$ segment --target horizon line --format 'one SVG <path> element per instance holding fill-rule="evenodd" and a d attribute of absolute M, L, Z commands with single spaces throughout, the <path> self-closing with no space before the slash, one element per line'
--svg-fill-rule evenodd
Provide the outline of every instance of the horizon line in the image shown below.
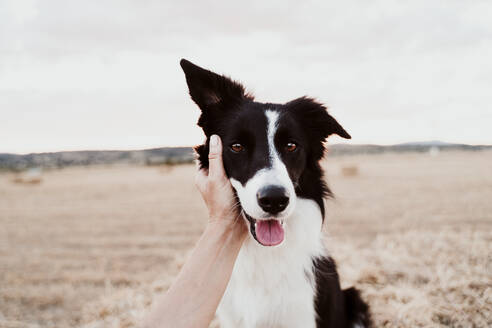
<path fill-rule="evenodd" d="M 166 146 L 161 146 L 137 147 L 119 148 L 115 147 L 101 148 L 95 148 L 91 149 L 85 148 L 78 148 L 59 150 L 33 151 L 22 152 L 0 151 L 0 154 L 19 155 L 44 154 L 50 153 L 73 152 L 115 152 L 122 151 L 120 152 L 135 151 L 143 151 L 155 149 L 170 148 L 193 148 L 197 145 L 178 145 Z M 492 146 L 492 144 L 483 143 L 479 144 L 471 143 L 448 142 L 440 140 L 424 140 L 420 141 L 414 141 L 394 143 L 360 143 L 340 142 L 328 144 L 328 146 L 344 145 L 351 146 L 383 146 L 383 147 L 404 145 L 409 146 L 415 145 L 418 146 L 446 146 L 457 145 L 478 147 L 483 146 Z"/>

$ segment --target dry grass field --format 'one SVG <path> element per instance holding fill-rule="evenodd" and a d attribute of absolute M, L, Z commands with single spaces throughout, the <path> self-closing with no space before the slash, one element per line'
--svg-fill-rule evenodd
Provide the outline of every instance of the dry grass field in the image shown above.
<path fill-rule="evenodd" d="M 172 168 L 152 167 L 115 167 L 75 168 L 44 172 L 40 184 L 19 183 L 12 174 L 0 174 L 0 327 L 136 327 L 154 297 L 164 292 L 172 281 L 204 226 L 206 211 L 193 185 L 194 166 L 177 166 Z M 337 198 L 327 202 L 326 242 L 339 266 L 343 286 L 356 285 L 370 303 L 377 327 L 492 327 L 492 152 L 444 152 L 437 156 L 414 154 L 363 155 L 328 158 L 326 164 L 328 181 Z"/>

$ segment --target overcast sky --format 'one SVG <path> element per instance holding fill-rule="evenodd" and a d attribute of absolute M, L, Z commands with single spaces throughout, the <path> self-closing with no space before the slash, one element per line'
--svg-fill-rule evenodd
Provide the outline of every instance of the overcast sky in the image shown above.
<path fill-rule="evenodd" d="M 17 153 L 88 149 L 127 149 L 196 144 L 202 141 L 202 132 L 196 125 L 199 111 L 189 98 L 184 77 L 178 63 L 183 56 L 199 65 L 239 80 L 261 101 L 282 103 L 303 95 L 312 96 L 328 105 L 331 112 L 353 137 L 352 143 L 370 143 L 389 144 L 410 141 L 433 140 L 479 144 L 492 144 L 492 1 L 244 1 L 239 6 L 230 1 L 50 1 L 0 0 L 0 151 Z M 333 136 L 333 143 L 342 141 Z"/>

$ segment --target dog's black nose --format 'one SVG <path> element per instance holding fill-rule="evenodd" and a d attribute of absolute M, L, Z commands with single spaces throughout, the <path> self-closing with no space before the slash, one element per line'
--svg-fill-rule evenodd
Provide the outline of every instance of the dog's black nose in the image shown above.
<path fill-rule="evenodd" d="M 261 189 L 257 192 L 257 199 L 260 206 L 264 211 L 272 214 L 276 214 L 284 210 L 287 206 L 289 202 L 289 198 L 285 189 L 285 188 L 278 186 L 268 186 Z"/>

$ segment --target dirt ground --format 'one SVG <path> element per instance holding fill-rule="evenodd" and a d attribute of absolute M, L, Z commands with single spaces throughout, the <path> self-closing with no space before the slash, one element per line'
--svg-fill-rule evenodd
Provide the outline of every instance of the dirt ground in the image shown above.
<path fill-rule="evenodd" d="M 172 281 L 204 226 L 206 210 L 193 186 L 194 166 L 170 167 L 116 167 L 74 168 L 44 172 L 40 183 L 23 183 L 12 174 L 0 174 L 0 327 L 136 327 L 155 296 L 163 293 Z M 343 286 L 357 285 L 370 304 L 377 327 L 492 327 L 492 152 L 443 152 L 436 156 L 425 154 L 394 154 L 333 157 L 326 160 L 327 178 L 337 198 L 327 202 L 326 243 L 338 264 Z"/>

